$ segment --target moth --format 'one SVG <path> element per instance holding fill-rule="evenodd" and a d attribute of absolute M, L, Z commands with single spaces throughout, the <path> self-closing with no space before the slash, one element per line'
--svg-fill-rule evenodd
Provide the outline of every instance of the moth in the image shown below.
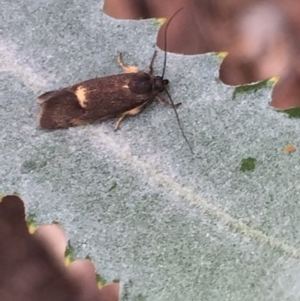
<path fill-rule="evenodd" d="M 151 102 L 155 99 L 163 103 L 170 104 L 159 95 L 159 94 L 165 91 L 169 81 L 161 76 L 154 76 L 152 64 L 156 55 L 156 50 L 152 59 L 149 73 L 140 71 L 134 66 L 125 66 L 122 60 L 122 54 L 118 55 L 118 60 L 125 73 L 103 77 L 91 79 L 59 90 L 47 92 L 38 97 L 38 102 L 41 106 L 41 110 L 39 118 L 39 124 L 41 128 L 50 130 L 82 125 L 117 117 L 119 117 L 115 125 L 115 131 L 119 128 L 121 122 L 126 116 L 138 114 Z"/>
<path fill-rule="evenodd" d="M 188 141 L 183 132 L 176 109 L 182 103 L 174 104 L 167 88 L 169 80 L 164 78 L 166 66 L 166 55 L 167 51 L 165 49 L 165 54 L 163 71 L 161 76 L 154 75 L 153 66 L 157 51 L 154 52 L 149 68 L 149 72 L 140 71 L 136 66 L 128 66 L 124 64 L 122 57 L 122 52 L 118 57 L 118 62 L 125 73 L 114 75 L 91 79 L 57 90 L 47 92 L 39 96 L 37 101 L 40 105 L 40 113 L 38 119 L 38 123 L 41 128 L 47 130 L 62 129 L 89 124 L 117 117 L 115 125 L 115 131 L 119 128 L 121 123 L 126 116 L 133 116 L 139 114 L 150 104 L 155 100 L 173 107 L 176 115 L 179 126 L 184 138 L 190 147 Z M 170 103 L 160 95 L 164 92 L 169 96 Z M 165 31 L 173 18 L 182 8 L 170 18 Z"/>

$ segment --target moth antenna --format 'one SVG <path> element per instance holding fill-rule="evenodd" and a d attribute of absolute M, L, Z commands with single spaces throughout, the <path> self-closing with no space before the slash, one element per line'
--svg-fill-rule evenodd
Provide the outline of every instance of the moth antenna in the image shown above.
<path fill-rule="evenodd" d="M 180 9 L 176 11 L 173 15 L 168 21 L 166 26 L 164 40 L 165 48 L 164 59 L 164 63 L 162 75 L 161 77 L 164 78 L 166 68 L 167 56 L 167 32 L 169 25 L 174 17 L 184 8 L 182 6 Z"/>
<path fill-rule="evenodd" d="M 174 109 L 176 118 L 181 132 L 183 137 L 188 145 L 192 154 L 194 154 L 193 151 L 193 150 L 186 136 L 185 135 L 180 121 L 177 110 L 173 101 L 167 89 L 165 89 L 165 91 L 168 96 L 168 98 L 169 98 L 173 108 Z"/>
<path fill-rule="evenodd" d="M 161 77 L 164 78 L 165 73 L 166 69 L 167 57 L 167 33 L 169 25 L 173 19 L 183 8 L 182 6 L 180 9 L 178 9 L 168 21 L 167 25 L 166 26 L 164 40 L 165 47 L 164 58 L 164 63 L 162 75 Z M 185 140 L 192 154 L 193 154 L 193 150 L 183 130 L 178 114 L 177 110 L 173 101 L 167 89 L 164 89 L 169 98 L 175 113 L 176 118 L 181 132 L 183 137 Z"/>

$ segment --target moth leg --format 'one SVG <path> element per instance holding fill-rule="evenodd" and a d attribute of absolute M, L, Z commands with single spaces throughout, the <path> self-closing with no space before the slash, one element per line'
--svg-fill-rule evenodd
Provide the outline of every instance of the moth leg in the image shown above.
<path fill-rule="evenodd" d="M 139 72 L 138 68 L 135 66 L 126 66 L 123 61 L 122 57 L 122 53 L 121 52 L 118 56 L 118 62 L 121 67 L 125 73 L 135 73 Z"/>
<path fill-rule="evenodd" d="M 149 74 L 152 75 L 153 73 L 153 67 L 154 61 L 156 57 L 157 53 L 157 51 L 155 50 L 152 58 L 151 61 L 149 68 L 150 69 Z"/>
<path fill-rule="evenodd" d="M 173 107 L 173 106 L 170 102 L 166 101 L 163 97 L 159 96 L 156 96 L 155 99 L 157 100 L 162 104 Z M 182 103 L 176 103 L 178 104 L 174 104 L 175 108 L 177 109 L 181 104 Z"/>
<path fill-rule="evenodd" d="M 146 102 L 141 105 L 137 107 L 125 112 L 120 116 L 115 125 L 114 131 L 115 129 L 115 131 L 119 129 L 120 124 L 126 116 L 133 116 L 138 114 L 147 106 L 145 105 L 149 102 Z"/>

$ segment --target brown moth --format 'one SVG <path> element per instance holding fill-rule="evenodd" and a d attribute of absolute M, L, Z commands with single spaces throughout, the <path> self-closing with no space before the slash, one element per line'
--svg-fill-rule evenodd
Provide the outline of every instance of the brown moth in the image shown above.
<path fill-rule="evenodd" d="M 169 83 L 168 79 L 164 79 L 164 75 L 166 66 L 166 55 L 167 51 L 165 50 L 164 66 L 162 76 L 157 76 L 153 75 L 153 65 L 157 52 L 155 51 L 151 61 L 148 73 L 141 71 L 135 66 L 126 66 L 123 62 L 121 53 L 118 57 L 118 61 L 124 72 L 125 73 L 92 79 L 61 89 L 47 92 L 39 96 L 37 101 L 41 106 L 38 122 L 40 127 L 48 130 L 61 129 L 93 123 L 97 121 L 103 121 L 111 118 L 118 117 L 117 121 L 115 125 L 115 131 L 119 128 L 120 124 L 125 117 L 136 115 L 142 111 L 151 103 L 155 100 L 173 107 L 175 111 L 176 117 L 185 140 L 191 148 L 182 130 L 176 109 L 180 104 L 174 104 L 166 88 Z M 167 94 L 171 102 L 170 103 L 159 95 L 164 92 Z M 182 8 L 169 19 L 167 26 L 173 18 Z"/>
<path fill-rule="evenodd" d="M 41 112 L 39 118 L 39 124 L 42 129 L 54 129 L 65 128 L 87 124 L 119 116 L 114 130 L 117 130 L 122 120 L 129 115 L 135 115 L 139 113 L 152 101 L 156 99 L 163 103 L 167 103 L 159 94 L 164 91 L 169 81 L 159 76 L 154 76 L 152 66 L 156 53 L 155 51 L 150 67 L 149 73 L 140 71 L 134 66 L 125 66 L 123 63 L 121 53 L 118 58 L 119 63 L 125 72 L 124 74 L 113 75 L 104 77 L 91 79 L 59 90 L 47 92 L 38 97 L 38 102 L 41 106 Z"/>

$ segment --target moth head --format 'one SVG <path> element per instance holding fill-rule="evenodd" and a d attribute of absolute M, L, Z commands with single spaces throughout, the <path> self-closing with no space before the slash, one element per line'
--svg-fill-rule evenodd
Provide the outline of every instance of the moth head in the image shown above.
<path fill-rule="evenodd" d="M 155 91 L 161 92 L 165 91 L 166 87 L 169 83 L 169 80 L 167 79 L 162 78 L 164 77 L 159 76 L 155 76 L 153 79 L 153 87 Z"/>

